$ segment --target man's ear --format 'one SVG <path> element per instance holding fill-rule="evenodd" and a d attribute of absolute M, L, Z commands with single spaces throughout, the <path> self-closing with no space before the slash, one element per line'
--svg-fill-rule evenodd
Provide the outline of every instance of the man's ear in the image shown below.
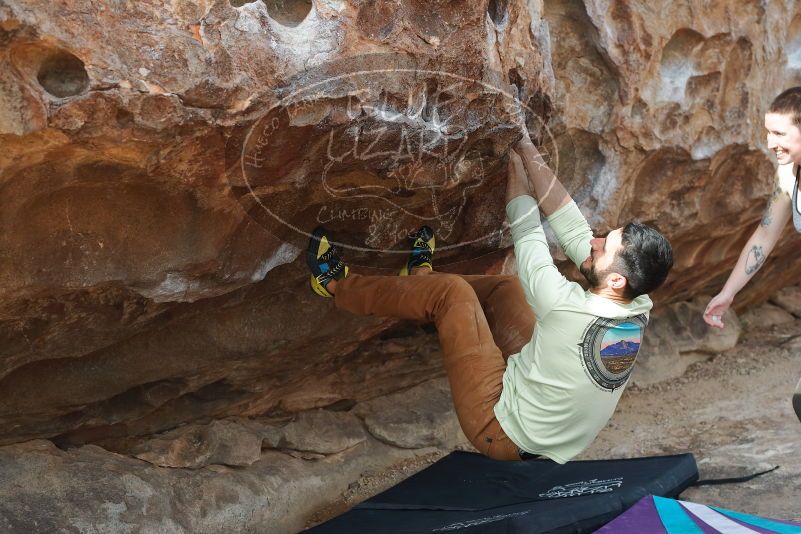
<path fill-rule="evenodd" d="M 619 291 L 623 290 L 627 286 L 627 281 L 626 277 L 616 272 L 613 272 L 608 275 L 607 282 L 608 286 L 613 289 Z"/>

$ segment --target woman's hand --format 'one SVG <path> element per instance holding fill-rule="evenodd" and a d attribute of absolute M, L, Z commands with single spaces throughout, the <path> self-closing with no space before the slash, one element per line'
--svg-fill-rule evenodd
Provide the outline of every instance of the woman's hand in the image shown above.
<path fill-rule="evenodd" d="M 733 297 L 723 292 L 721 292 L 710 300 L 703 315 L 704 321 L 710 326 L 721 329 L 725 326 L 722 319 L 723 316 L 732 304 Z"/>

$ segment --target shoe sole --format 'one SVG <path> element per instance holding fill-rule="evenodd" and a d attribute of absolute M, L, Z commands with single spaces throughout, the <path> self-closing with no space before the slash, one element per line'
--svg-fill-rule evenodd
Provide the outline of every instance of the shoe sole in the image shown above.
<path fill-rule="evenodd" d="M 801 422 L 801 381 L 800 379 L 793 397 L 793 407 L 798 418 Z"/>
<path fill-rule="evenodd" d="M 318 256 L 321 240 L 325 237 L 327 232 L 324 227 L 321 226 L 314 229 L 311 235 L 306 257 L 307 264 L 312 273 L 310 277 L 310 285 L 313 292 L 322 297 L 333 298 L 334 295 L 327 290 L 324 286 L 320 284 L 316 277 L 315 273 L 319 272 L 319 265 Z M 343 278 L 347 277 L 349 273 L 349 267 L 345 265 Z M 328 240 L 329 247 L 333 248 L 333 244 Z"/>
<path fill-rule="evenodd" d="M 314 229 L 311 235 L 307 251 L 306 262 L 307 260 L 307 265 L 311 271 L 313 278 L 318 271 L 319 271 L 318 256 L 319 247 L 323 237 L 325 236 L 326 232 L 324 227 L 321 226 Z"/>
<path fill-rule="evenodd" d="M 409 264 L 411 258 L 407 260 L 407 262 L 401 269 L 399 272 L 399 276 L 407 276 L 411 275 Z M 420 267 L 427 266 L 428 268 L 433 270 L 432 263 L 426 262 L 414 267 Z M 430 227 L 425 226 L 421 228 L 427 228 L 431 233 L 431 239 L 435 239 L 433 231 Z M 431 249 L 432 259 L 436 245 Z M 413 243 L 413 248 L 419 238 L 418 236 Z"/>

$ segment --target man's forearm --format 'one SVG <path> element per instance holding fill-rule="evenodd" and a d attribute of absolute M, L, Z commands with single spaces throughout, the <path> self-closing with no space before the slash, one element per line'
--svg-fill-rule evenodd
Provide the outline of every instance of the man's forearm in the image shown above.
<path fill-rule="evenodd" d="M 530 140 L 525 137 L 516 145 L 515 149 L 520 155 L 528 175 L 529 183 L 532 191 L 538 202 L 541 212 L 547 217 L 569 203 L 572 199 L 567 191 L 543 160 L 539 152 Z"/>

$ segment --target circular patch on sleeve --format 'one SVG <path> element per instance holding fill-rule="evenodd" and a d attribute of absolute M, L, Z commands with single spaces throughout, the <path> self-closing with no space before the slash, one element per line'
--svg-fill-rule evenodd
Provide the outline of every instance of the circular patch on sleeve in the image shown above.
<path fill-rule="evenodd" d="M 630 375 L 641 345 L 645 328 L 647 324 L 647 317 L 643 314 L 631 318 L 617 319 L 598 318 L 586 328 L 580 347 L 584 366 L 588 374 L 596 385 L 603 389 L 612 391 L 624 385 Z"/>

